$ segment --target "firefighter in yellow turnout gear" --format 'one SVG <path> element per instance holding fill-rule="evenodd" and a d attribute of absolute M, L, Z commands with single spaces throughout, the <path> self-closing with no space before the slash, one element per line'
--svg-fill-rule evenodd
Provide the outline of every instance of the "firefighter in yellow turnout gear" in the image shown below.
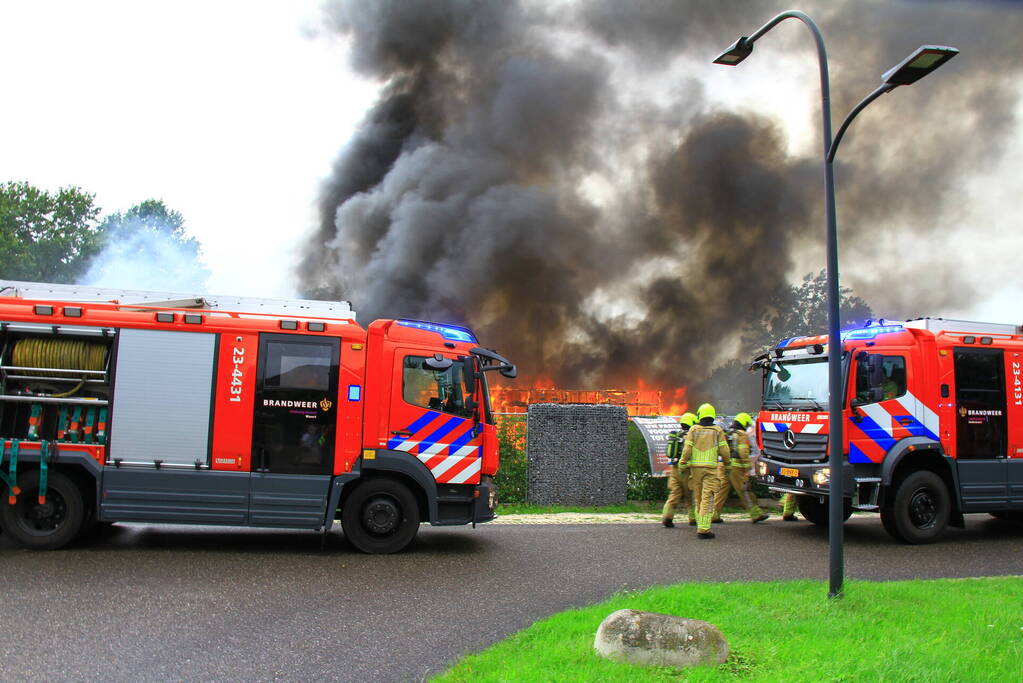
<path fill-rule="evenodd" d="M 749 486 L 749 472 L 751 467 L 749 438 L 746 431 L 752 423 L 752 418 L 746 413 L 738 413 L 731 426 L 730 437 L 732 444 L 732 457 L 731 466 L 724 469 L 723 480 L 720 488 L 716 495 L 713 521 L 720 520 L 721 512 L 730 493 L 734 489 L 742 506 L 747 510 L 754 524 L 768 519 L 768 515 L 763 512 L 756 503 Z"/>
<path fill-rule="evenodd" d="M 715 536 L 710 530 L 715 495 L 720 484 L 718 473 L 719 456 L 727 468 L 731 463 L 730 452 L 724 431 L 713 422 L 717 412 L 711 404 L 705 403 L 698 408 L 697 415 L 699 422 L 688 431 L 685 438 L 681 460 L 682 466 L 688 466 L 690 470 L 690 483 L 693 493 L 694 503 L 697 507 L 697 536 L 702 539 L 709 539 Z"/>
<path fill-rule="evenodd" d="M 668 491 L 668 498 L 662 510 L 662 525 L 669 528 L 674 527 L 673 519 L 679 504 L 683 504 L 688 515 L 690 526 L 696 525 L 695 513 L 689 481 L 690 477 L 688 467 L 681 467 L 679 462 L 682 446 L 681 441 L 698 418 L 695 414 L 687 412 L 680 417 L 680 430 L 669 435 L 668 458 L 672 465 L 669 470 L 667 483 Z"/>

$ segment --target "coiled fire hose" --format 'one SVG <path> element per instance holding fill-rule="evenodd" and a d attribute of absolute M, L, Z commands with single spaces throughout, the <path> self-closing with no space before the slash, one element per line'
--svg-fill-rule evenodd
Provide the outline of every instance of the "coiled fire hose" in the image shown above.
<path fill-rule="evenodd" d="M 28 368 L 52 368 L 62 370 L 77 370 L 100 371 L 105 369 L 108 349 L 104 344 L 72 339 L 44 338 L 24 338 L 15 343 L 11 359 L 14 366 Z M 60 377 L 61 373 L 50 370 L 25 370 L 23 374 L 41 377 Z M 75 387 L 65 392 L 47 396 L 58 398 L 70 396 L 80 390 L 85 383 L 84 377 Z"/>

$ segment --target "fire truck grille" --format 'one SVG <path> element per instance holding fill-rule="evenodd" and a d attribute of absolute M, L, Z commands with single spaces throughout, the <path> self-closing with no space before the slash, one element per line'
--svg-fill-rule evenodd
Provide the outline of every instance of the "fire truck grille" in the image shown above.
<path fill-rule="evenodd" d="M 791 433 L 795 438 L 792 448 L 785 447 L 784 438 L 785 432 L 762 432 L 764 455 L 773 460 L 790 463 L 807 463 L 821 461 L 827 458 L 827 448 L 828 436 L 824 434 L 813 434 Z"/>

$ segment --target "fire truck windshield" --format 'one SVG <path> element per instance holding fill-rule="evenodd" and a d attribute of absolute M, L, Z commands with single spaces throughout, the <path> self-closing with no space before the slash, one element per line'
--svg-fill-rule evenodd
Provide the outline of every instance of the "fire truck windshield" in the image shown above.
<path fill-rule="evenodd" d="M 773 362 L 767 368 L 764 386 L 764 408 L 786 408 L 795 407 L 822 410 L 828 399 L 828 366 L 826 357 L 779 362 Z"/>

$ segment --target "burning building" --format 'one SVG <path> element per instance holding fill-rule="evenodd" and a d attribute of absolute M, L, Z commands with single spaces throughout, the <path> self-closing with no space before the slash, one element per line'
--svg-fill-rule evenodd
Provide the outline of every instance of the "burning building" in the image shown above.
<path fill-rule="evenodd" d="M 614 405 L 624 407 L 629 415 L 635 416 L 660 415 L 680 415 L 687 410 L 684 389 L 666 390 L 640 388 L 627 390 L 616 389 L 596 390 L 576 390 L 547 387 L 522 388 L 505 386 L 491 388 L 491 400 L 495 413 L 526 413 L 529 405 L 538 403 Z"/>

